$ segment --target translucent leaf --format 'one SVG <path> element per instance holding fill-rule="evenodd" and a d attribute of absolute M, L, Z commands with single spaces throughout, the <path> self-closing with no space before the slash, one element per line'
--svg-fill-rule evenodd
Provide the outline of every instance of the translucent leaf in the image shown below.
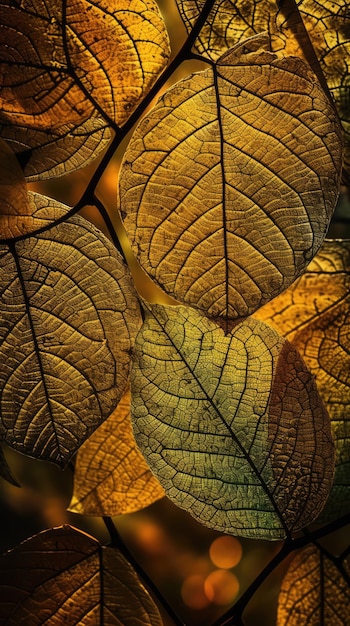
<path fill-rule="evenodd" d="M 6 125 L 1 125 L 1 111 L 0 114 L 0 134 L 10 146 L 23 166 L 25 176 L 28 181 L 35 181 L 62 175 L 86 166 L 97 157 L 102 150 L 107 146 L 111 136 L 105 121 L 100 118 L 91 118 L 78 126 L 64 124 L 50 131 L 46 130 L 29 129 L 24 126 Z"/>
<path fill-rule="evenodd" d="M 300 626 L 304 624 L 311 626 L 318 626 L 322 624 L 332 626 L 348 626 L 349 622 L 350 590 L 350 566 L 349 559 L 345 557 L 339 557 L 332 560 L 319 551 L 316 547 L 311 546 L 300 551 L 292 561 L 282 583 L 279 599 L 277 620 L 278 626 Z"/>
<path fill-rule="evenodd" d="M 126 151 L 120 176 L 120 198 L 122 213 L 134 251 L 143 268 L 166 292 L 180 301 L 205 311 L 212 317 L 234 318 L 248 315 L 288 286 L 304 269 L 323 241 L 337 198 L 341 164 L 340 128 L 331 105 L 303 62 L 295 58 L 282 59 L 261 49 L 267 38 L 258 36 L 233 49 L 219 60 L 217 66 L 184 79 L 163 95 L 154 109 L 140 122 Z"/>
<path fill-rule="evenodd" d="M 0 312 L 2 321 L 0 340 L 1 369 L 0 436 L 12 447 L 24 453 L 63 465 L 69 460 L 81 444 L 114 409 L 126 388 L 130 362 L 129 354 L 140 322 L 140 311 L 131 276 L 120 255 L 106 237 L 86 220 L 77 216 L 31 237 L 0 246 Z M 58 203 L 45 203 L 45 198 L 34 194 L 31 201 L 37 204 L 38 216 L 49 221 L 69 210 Z"/>
<path fill-rule="evenodd" d="M 273 0 L 215 0 L 213 4 L 213 8 L 194 46 L 200 54 L 211 59 L 215 60 L 230 47 L 258 32 L 266 31 L 275 36 L 277 32 L 276 25 L 286 37 L 278 36 L 274 43 L 276 49 L 284 50 L 286 54 L 301 56 L 312 63 L 310 56 L 301 39 L 300 28 L 296 29 L 297 37 L 294 36 L 291 22 L 286 20 L 286 16 L 295 14 L 295 5 L 284 0 L 278 4 L 286 7 L 285 12 L 277 12 L 277 3 Z M 350 115 L 349 102 L 350 90 L 348 78 L 350 49 L 349 12 L 348 0 L 322 0 L 299 0 L 297 4 L 303 21 L 310 38 L 329 88 L 334 98 L 345 131 L 346 141 L 346 166 L 350 174 Z M 186 28 L 190 32 L 204 5 L 205 0 L 176 0 Z M 277 26 L 275 22 L 277 15 Z"/>
<path fill-rule="evenodd" d="M 83 0 L 69 0 L 64 3 L 40 0 L 25 0 L 18 4 L 8 0 L 0 0 L 0 18 L 2 26 L 0 35 L 2 87 L 0 97 L 3 123 L 23 126 L 33 129 L 52 129 L 67 124 L 80 125 L 96 112 L 95 105 L 110 119 L 122 126 L 147 92 L 166 63 L 169 53 L 167 32 L 155 0 L 99 0 L 93 3 Z"/>
<path fill-rule="evenodd" d="M 188 307 L 152 305 L 146 313 L 146 320 L 137 336 L 133 353 L 132 382 L 132 414 L 135 438 L 146 459 L 170 498 L 180 507 L 185 509 L 202 523 L 219 531 L 256 538 L 277 539 L 311 522 L 322 508 L 332 483 L 334 453 L 328 417 L 321 402 L 313 378 L 293 346 L 265 324 L 251 318 L 235 324 L 230 334 L 225 335 L 222 329 L 200 313 Z"/>
<path fill-rule="evenodd" d="M 23 542 L 0 558 L 0 622 L 9 626 L 16 626 L 20 624 L 60 626 L 77 626 L 94 626 L 99 623 L 108 626 L 162 626 L 162 621 L 156 606 L 131 566 L 117 549 L 102 547 L 97 540 L 70 526 L 64 526 L 42 532 Z"/>
<path fill-rule="evenodd" d="M 255 317 L 269 323 L 295 345 L 315 377 L 319 391 L 327 408 L 331 420 L 336 449 L 336 468 L 333 488 L 321 519 L 326 520 L 334 519 L 350 510 L 350 328 L 349 324 L 350 302 L 350 241 L 326 240 L 318 254 L 309 265 L 305 274 L 275 299 L 256 312 Z"/>
<path fill-rule="evenodd" d="M 69 510 L 87 515 L 112 516 L 137 511 L 151 504 L 164 496 L 164 492 L 160 484 L 150 471 L 143 456 L 138 449 L 133 436 L 130 417 L 130 392 L 126 393 L 113 413 L 80 448 L 76 458 L 74 476 L 74 488 L 73 495 Z"/>

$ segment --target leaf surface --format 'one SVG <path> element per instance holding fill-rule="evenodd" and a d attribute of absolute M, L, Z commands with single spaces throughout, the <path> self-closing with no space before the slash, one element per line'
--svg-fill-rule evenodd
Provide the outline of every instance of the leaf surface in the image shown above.
<path fill-rule="evenodd" d="M 169 53 L 167 32 L 155 0 L 98 0 L 92 3 L 87 0 L 69 0 L 64 3 L 40 0 L 28 0 L 16 5 L 9 0 L 0 0 L 0 18 L 2 26 L 0 39 L 2 84 L 0 97 L 3 123 L 25 126 L 34 129 L 53 129 L 65 124 L 80 125 L 99 109 L 105 116 L 119 125 L 124 124 L 166 64 Z"/>
<path fill-rule="evenodd" d="M 152 474 L 136 445 L 132 431 L 130 413 L 130 392 L 127 391 L 112 414 L 91 436 L 80 448 L 75 463 L 73 496 L 69 507 L 70 511 L 87 515 L 113 516 L 137 511 L 153 503 L 164 496 L 164 491 L 158 481 Z"/>
<path fill-rule="evenodd" d="M 2 365 L 0 376 L 0 434 L 10 446 L 26 454 L 65 465 L 82 443 L 113 410 L 119 401 L 126 387 L 129 373 L 131 347 L 140 324 L 140 311 L 131 276 L 120 255 L 106 237 L 86 220 L 76 216 L 36 235 L 0 246 L 1 340 L 0 350 Z M 65 214 L 68 208 L 52 201 L 45 206 L 45 198 L 32 193 L 32 201 L 37 207 L 39 216 L 49 221 Z"/>
<path fill-rule="evenodd" d="M 141 121 L 126 150 L 120 176 L 120 203 L 126 229 L 141 266 L 167 293 L 178 300 L 207 312 L 209 316 L 231 319 L 248 315 L 288 286 L 304 269 L 323 241 L 337 198 L 341 164 L 340 126 L 335 118 L 333 108 L 304 63 L 296 58 L 281 59 L 262 49 L 267 39 L 259 36 L 233 49 L 221 58 L 216 66 L 182 80 L 162 96 L 155 108 Z"/>
<path fill-rule="evenodd" d="M 306 272 L 284 292 L 256 312 L 255 317 L 270 324 L 295 345 L 315 377 L 318 388 L 330 416 L 336 449 L 336 468 L 333 487 L 325 509 L 321 515 L 322 521 L 335 519 L 350 510 L 350 343 L 349 315 L 350 311 L 350 240 L 326 240 L 318 254 L 309 265 Z"/>
<path fill-rule="evenodd" d="M 36 626 L 47 624 L 51 626 L 77 626 L 94 626 L 99 623 L 108 626 L 162 626 L 162 621 L 156 606 L 131 566 L 117 549 L 102 547 L 97 540 L 69 526 L 63 526 L 42 532 L 23 542 L 0 558 L 0 614 L 1 622 L 10 626 L 29 624 Z"/>
<path fill-rule="evenodd" d="M 20 486 L 14 477 L 8 464 L 3 450 L 1 446 L 0 447 L 0 476 L 13 485 L 18 487 Z"/>
<path fill-rule="evenodd" d="M 135 438 L 146 459 L 170 498 L 204 524 L 222 532 L 257 538 L 276 539 L 311 522 L 323 506 L 332 482 L 334 453 L 329 421 L 311 375 L 294 348 L 267 325 L 251 318 L 237 323 L 228 336 L 212 321 L 189 307 L 152 305 L 146 312 L 146 320 L 136 338 L 131 379 L 133 421 Z"/>
<path fill-rule="evenodd" d="M 298 553 L 292 561 L 282 583 L 279 599 L 277 620 L 278 626 L 300 626 L 305 623 L 311 626 L 345 626 L 349 625 L 350 587 L 350 567 L 349 558 L 345 556 L 338 557 L 333 560 L 325 555 L 314 546 L 309 546 Z"/>

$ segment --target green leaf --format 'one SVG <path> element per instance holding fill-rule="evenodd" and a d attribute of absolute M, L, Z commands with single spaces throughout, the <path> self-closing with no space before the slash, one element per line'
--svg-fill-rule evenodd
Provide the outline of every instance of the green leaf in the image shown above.
<path fill-rule="evenodd" d="M 113 410 L 118 403 L 127 385 L 130 363 L 130 351 L 141 320 L 139 307 L 131 276 L 121 256 L 107 238 L 86 220 L 76 215 L 39 234 L 0 245 L 0 313 L 2 321 L 0 339 L 0 351 L 2 366 L 0 374 L 0 435 L 12 448 L 35 457 L 65 465 L 82 443 Z M 49 221 L 66 214 L 69 208 L 52 201 L 45 206 L 45 198 L 34 194 L 31 201 L 37 204 L 38 216 Z"/>
<path fill-rule="evenodd" d="M 129 563 L 117 549 L 102 547 L 97 540 L 69 525 L 44 531 L 25 541 L 0 558 L 0 622 L 9 626 L 16 626 L 20 624 L 60 626 L 92 626 L 98 624 L 108 626 L 134 626 L 138 624 L 145 626 L 162 626 L 162 621 L 156 606 Z"/>
<path fill-rule="evenodd" d="M 300 626 L 304 624 L 311 626 L 348 626 L 349 622 L 350 592 L 350 567 L 349 558 L 345 555 L 338 557 L 333 557 L 325 555 L 314 546 L 309 546 L 298 553 L 291 563 L 282 583 L 279 599 L 277 620 L 278 626 Z"/>
<path fill-rule="evenodd" d="M 350 416 L 349 412 L 350 398 L 350 330 L 349 326 L 350 302 L 350 240 L 326 240 L 317 255 L 309 265 L 306 272 L 285 291 L 272 301 L 256 312 L 255 317 L 270 324 L 295 345 L 315 377 L 318 389 L 330 416 L 336 451 L 336 467 L 333 487 L 328 501 L 319 521 L 324 522 L 333 520 L 350 510 Z"/>
<path fill-rule="evenodd" d="M 313 378 L 293 346 L 265 324 L 251 318 L 235 324 L 230 334 L 226 335 L 220 327 L 195 310 L 185 307 L 153 305 L 146 309 L 146 320 L 137 336 L 133 354 L 132 383 L 132 416 L 136 441 L 169 497 L 205 525 L 224 532 L 256 538 L 277 539 L 310 523 L 323 507 L 332 483 L 334 456 L 329 420 L 319 396 Z"/>
<path fill-rule="evenodd" d="M 216 66 L 182 80 L 162 96 L 153 110 L 140 122 L 126 150 L 120 176 L 120 206 L 134 251 L 142 267 L 167 293 L 183 303 L 199 308 L 214 318 L 232 319 L 247 316 L 284 289 L 302 272 L 323 241 L 337 199 L 341 166 L 341 132 L 333 108 L 305 64 L 296 58 L 281 58 L 262 49 L 267 42 L 266 36 L 258 36 L 236 47 L 221 58 Z"/>

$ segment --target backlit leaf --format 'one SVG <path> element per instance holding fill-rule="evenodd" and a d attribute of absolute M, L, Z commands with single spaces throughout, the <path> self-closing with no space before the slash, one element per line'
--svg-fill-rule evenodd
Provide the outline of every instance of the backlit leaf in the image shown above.
<path fill-rule="evenodd" d="M 300 37 L 295 38 L 290 21 L 286 20 L 286 15 L 295 13 L 294 2 L 281 1 L 279 5 L 286 6 L 285 13 L 277 12 L 277 3 L 273 0 L 215 0 L 213 4 L 213 8 L 194 46 L 200 54 L 211 59 L 215 60 L 230 47 L 257 33 L 267 31 L 275 37 L 279 28 L 280 34 L 273 41 L 274 49 L 284 50 L 286 54 L 301 56 L 313 64 L 310 51 Z M 350 41 L 350 12 L 348 0 L 298 0 L 297 4 L 303 21 L 315 50 L 317 58 L 335 101 L 345 131 L 346 141 L 346 161 L 350 176 L 350 111 L 349 104 L 350 90 L 348 77 L 349 73 Z M 191 30 L 206 0 L 176 0 L 187 31 Z M 284 32 L 284 37 L 279 36 Z"/>
<path fill-rule="evenodd" d="M 350 317 L 350 241 L 326 240 L 318 254 L 309 265 L 306 272 L 288 289 L 255 313 L 255 317 L 269 323 L 295 345 L 316 379 L 318 389 L 327 408 L 331 420 L 336 449 L 336 467 L 334 483 L 329 500 L 320 518 L 325 519 L 334 519 L 350 510 Z"/>
<path fill-rule="evenodd" d="M 132 415 L 136 440 L 146 459 L 170 498 L 204 524 L 220 531 L 256 538 L 277 539 L 308 524 L 322 508 L 329 492 L 333 475 L 333 448 L 328 417 L 321 402 L 313 379 L 294 347 L 263 323 L 251 318 L 237 323 L 228 336 L 212 321 L 189 307 L 152 305 L 146 312 L 146 320 L 137 336 L 133 353 L 132 382 Z"/>
<path fill-rule="evenodd" d="M 62 125 L 50 131 L 11 125 L 0 125 L 0 134 L 10 146 L 23 166 L 24 173 L 27 181 L 50 178 L 62 175 L 86 166 L 98 156 L 101 151 L 105 148 L 110 140 L 110 132 L 104 120 L 92 117 L 79 126 L 69 125 Z"/>
<path fill-rule="evenodd" d="M 0 562 L 0 622 L 9 626 L 29 625 L 34 626 L 45 624 L 52 626 L 94 626 L 98 625 L 111 626 L 161 626 L 162 622 L 157 608 L 135 572 L 119 550 L 101 546 L 97 540 L 70 526 L 64 526 L 42 532 L 25 541 L 1 557 Z"/>
<path fill-rule="evenodd" d="M 233 49 L 221 58 L 215 68 L 194 74 L 178 83 L 162 96 L 155 108 L 140 122 L 126 151 L 120 177 L 120 202 L 126 228 L 141 266 L 167 293 L 180 301 L 205 311 L 212 317 L 234 318 L 248 315 L 288 286 L 304 269 L 323 241 L 338 194 L 338 184 L 341 171 L 341 149 L 340 128 L 332 107 L 305 64 L 296 58 L 281 58 L 262 49 L 267 38 L 258 36 Z"/>
<path fill-rule="evenodd" d="M 20 3 L 14 3 L 10 0 L 0 0 L 0 18 L 2 26 L 0 34 L 1 61 L 0 66 L 2 78 L 0 97 L 3 123 L 24 126 L 33 129 L 52 129 L 65 124 L 81 125 L 99 108 L 108 118 L 122 126 L 147 92 L 166 63 L 169 53 L 167 32 L 155 0 L 98 0 L 92 3 L 87 0 L 69 0 L 65 3 L 40 0 L 25 0 Z"/>
<path fill-rule="evenodd" d="M 277 622 L 279 626 L 300 626 L 306 624 L 310 626 L 348 626 L 349 622 L 350 594 L 350 565 L 348 556 L 339 557 L 332 560 L 313 546 L 309 546 L 298 553 L 291 563 L 282 583 L 279 599 Z"/>
<path fill-rule="evenodd" d="M 22 224 L 24 215 L 28 222 L 32 223 L 31 212 L 29 205 L 26 182 L 21 168 L 13 152 L 4 140 L 0 140 L 0 239 L 20 234 L 23 230 Z"/>
<path fill-rule="evenodd" d="M 130 273 L 116 249 L 101 232 L 84 219 L 76 216 L 37 235 L 0 245 L 0 309 L 1 315 L 0 356 L 2 364 L 0 375 L 0 438 L 4 438 L 8 445 L 26 454 L 65 465 L 82 443 L 114 409 L 126 388 L 130 361 L 129 353 L 140 322 L 140 312 Z M 59 203 L 49 202 L 36 194 L 30 194 L 31 202 L 37 205 L 39 217 L 49 221 L 65 214 L 68 209 Z"/>
<path fill-rule="evenodd" d="M 130 417 L 130 391 L 122 399 L 113 413 L 80 448 L 76 458 L 74 476 L 74 489 L 72 501 L 68 510 L 87 515 L 112 516 L 137 511 L 151 504 L 164 496 L 164 492 L 160 484 L 150 471 L 144 458 L 136 446 L 132 431 Z"/>

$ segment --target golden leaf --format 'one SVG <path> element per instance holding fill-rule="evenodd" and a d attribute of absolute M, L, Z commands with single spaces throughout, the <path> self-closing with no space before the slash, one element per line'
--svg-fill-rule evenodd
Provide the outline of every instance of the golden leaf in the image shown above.
<path fill-rule="evenodd" d="M 28 225 L 33 226 L 32 211 L 28 197 L 26 184 L 23 172 L 13 152 L 6 142 L 0 139 L 0 239 L 12 237 L 26 232 Z"/>
<path fill-rule="evenodd" d="M 163 95 L 154 109 L 141 121 L 126 150 L 120 176 L 120 202 L 127 232 L 142 268 L 170 295 L 178 300 L 207 312 L 211 317 L 236 318 L 248 315 L 288 286 L 304 269 L 323 241 L 337 199 L 341 165 L 341 130 L 331 105 L 306 65 L 296 58 L 281 58 L 261 48 L 266 44 L 266 36 L 257 36 L 233 49 L 221 58 L 215 68 L 194 74 L 178 83 Z"/>
<path fill-rule="evenodd" d="M 318 254 L 309 265 L 306 272 L 288 289 L 255 313 L 255 317 L 270 324 L 295 345 L 315 377 L 318 389 L 330 416 L 336 449 L 336 466 L 334 484 L 326 507 L 321 516 L 322 520 L 334 519 L 350 510 L 350 365 L 349 317 L 350 307 L 350 240 L 326 240 Z"/>
<path fill-rule="evenodd" d="M 74 488 L 72 500 L 69 507 L 70 511 L 87 515 L 112 516 L 137 511 L 151 504 L 165 495 L 161 486 L 157 480 L 152 474 L 136 445 L 132 431 L 130 417 L 130 392 L 126 393 L 112 414 L 80 448 L 76 459 L 74 475 Z"/>
<path fill-rule="evenodd" d="M 333 560 L 313 546 L 309 546 L 298 553 L 292 561 L 282 583 L 279 599 L 277 620 L 278 626 L 300 626 L 304 624 L 311 626 L 318 626 L 322 624 L 332 626 L 348 626 L 349 620 L 350 595 L 349 590 L 350 564 L 348 556 L 338 557 Z"/>
<path fill-rule="evenodd" d="M 157 607 L 140 581 L 136 573 L 118 549 L 102 547 L 97 540 L 74 528 L 67 525 L 41 532 L 20 544 L 0 558 L 0 621 L 8 626 L 16 626 L 20 624 L 60 626 L 94 626 L 99 623 L 108 626 L 133 626 L 137 623 L 147 626 L 163 626 Z"/>
<path fill-rule="evenodd" d="M 127 385 L 130 362 L 130 350 L 141 321 L 138 301 L 131 276 L 122 258 L 110 242 L 102 233 L 83 218 L 75 216 L 36 235 L 0 246 L 1 286 L 1 307 L 0 352 L 2 365 L 0 374 L 1 408 L 0 434 L 10 446 L 26 454 L 65 465 L 82 443 L 116 407 Z M 45 202 L 45 198 L 32 194 L 32 201 L 37 204 L 38 216 L 47 220 L 56 218 L 62 210 L 62 205 Z"/>
<path fill-rule="evenodd" d="M 28 128 L 52 130 L 65 124 L 79 125 L 96 113 L 96 107 L 118 125 L 124 124 L 166 64 L 169 52 L 167 32 L 155 0 L 101 0 L 91 3 L 86 0 L 69 0 L 64 4 L 53 1 L 28 0 L 15 4 L 9 0 L 2 0 L 0 7 L 2 57 L 0 66 L 2 75 L 1 100 L 1 123 L 24 126 Z"/>
<path fill-rule="evenodd" d="M 251 318 L 237 323 L 228 336 L 212 321 L 189 307 L 149 305 L 144 323 L 136 338 L 131 378 L 132 414 L 135 438 L 148 463 L 164 488 L 167 496 L 205 525 L 224 532 L 255 538 L 279 539 L 311 522 L 322 509 L 332 484 L 334 453 L 329 420 L 319 396 L 313 378 L 293 346 L 265 324 Z"/>

